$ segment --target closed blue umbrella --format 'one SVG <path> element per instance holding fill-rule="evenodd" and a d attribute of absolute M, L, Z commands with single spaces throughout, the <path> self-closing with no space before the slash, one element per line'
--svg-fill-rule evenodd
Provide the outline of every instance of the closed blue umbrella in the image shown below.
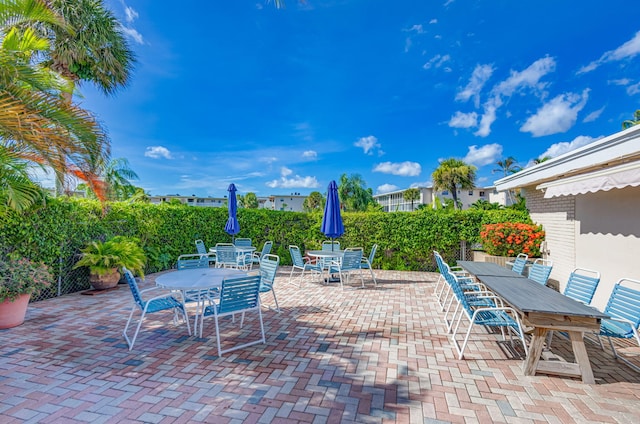
<path fill-rule="evenodd" d="M 340 204 L 337 185 L 335 181 L 331 181 L 328 187 L 327 198 L 321 228 L 321 232 L 332 239 L 339 237 L 345 232 L 340 210 Z"/>
<path fill-rule="evenodd" d="M 236 189 L 235 184 L 231 183 L 228 188 L 229 195 L 228 198 L 228 219 L 225 226 L 225 230 L 228 234 L 233 236 L 240 232 L 240 227 L 239 223 L 237 219 L 237 206 Z"/>

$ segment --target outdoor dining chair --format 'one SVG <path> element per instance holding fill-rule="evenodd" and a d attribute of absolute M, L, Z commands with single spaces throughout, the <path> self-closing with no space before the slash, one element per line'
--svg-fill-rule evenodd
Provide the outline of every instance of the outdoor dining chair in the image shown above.
<path fill-rule="evenodd" d="M 217 243 L 215 247 L 216 259 L 216 267 L 221 268 L 241 268 L 245 266 L 244 256 L 240 256 L 240 257 L 236 254 L 236 250 L 234 244 L 228 243 Z"/>
<path fill-rule="evenodd" d="M 373 244 L 372 248 L 368 257 L 363 256 L 360 265 L 361 269 L 366 269 L 370 270 L 371 274 L 374 284 L 374 286 L 377 286 L 377 282 L 375 278 L 375 275 L 373 270 L 372 265 L 378 246 L 378 244 Z"/>
<path fill-rule="evenodd" d="M 201 255 L 207 255 L 209 258 L 209 264 L 215 266 L 215 254 L 212 254 L 206 247 L 204 243 L 201 239 L 196 239 L 195 242 L 197 253 Z"/>
<path fill-rule="evenodd" d="M 279 256 L 270 254 L 266 254 L 262 259 L 260 265 L 259 274 L 261 278 L 259 290 L 261 294 L 271 292 L 273 296 L 275 304 L 275 309 L 279 314 L 280 312 L 274 287 L 277 270 L 280 260 Z"/>
<path fill-rule="evenodd" d="M 511 269 L 515 272 L 521 275 L 522 275 L 525 269 L 527 263 L 528 257 L 528 255 L 524 253 L 519 253 L 521 254 L 518 254 L 515 260 Z"/>
<path fill-rule="evenodd" d="M 445 273 L 450 272 L 459 277 L 466 277 L 465 282 L 469 284 L 473 283 L 473 280 L 468 273 L 458 266 L 454 267 L 450 267 L 444 260 L 438 251 L 433 251 L 437 266 L 440 274 L 434 290 L 434 294 L 440 306 L 442 311 L 445 311 L 450 303 L 446 301 L 450 299 L 451 291 L 450 285 L 447 281 Z"/>
<path fill-rule="evenodd" d="M 341 288 L 344 289 L 345 282 L 349 284 L 350 275 L 356 271 L 360 274 L 360 278 L 362 282 L 362 286 L 364 289 L 364 279 L 362 275 L 361 261 L 362 263 L 363 252 L 361 248 L 349 248 L 344 251 L 344 253 L 340 259 L 331 261 L 328 270 L 329 274 L 339 274 Z"/>
<path fill-rule="evenodd" d="M 602 320 L 601 327 L 598 337 L 601 347 L 604 351 L 604 346 L 600 336 L 607 336 L 612 351 L 615 358 L 619 359 L 637 371 L 640 371 L 640 367 L 632 363 L 628 360 L 618 355 L 611 338 L 634 339 L 640 348 L 640 280 L 636 280 L 628 278 L 622 278 L 615 283 L 612 293 L 605 308 L 604 313 L 612 318 Z"/>
<path fill-rule="evenodd" d="M 235 238 L 234 243 L 233 243 L 235 246 L 250 247 L 252 246 L 252 239 L 250 238 Z"/>
<path fill-rule="evenodd" d="M 474 325 L 482 327 L 496 327 L 500 328 L 503 340 L 506 340 L 505 330 L 509 332 L 512 345 L 513 343 L 512 333 L 519 337 L 521 341 L 526 355 L 527 351 L 527 347 L 521 323 L 517 313 L 514 309 L 503 305 L 498 297 L 487 295 L 487 299 L 492 298 L 496 301 L 495 306 L 473 306 L 469 298 L 465 295 L 458 279 L 459 278 L 450 273 L 446 277 L 451 283 L 452 289 L 458 302 L 452 320 L 455 321 L 451 337 L 452 342 L 458 354 L 460 360 L 464 358 L 464 352 L 469 340 Z M 466 333 L 461 346 L 457 338 L 461 323 L 463 318 L 469 321 L 469 326 Z"/>
<path fill-rule="evenodd" d="M 289 283 L 292 281 L 293 275 L 296 270 L 300 270 L 299 281 L 299 285 L 301 288 L 304 274 L 307 270 L 321 274 L 322 274 L 323 270 L 319 264 L 311 262 L 308 258 L 303 258 L 299 247 L 295 245 L 290 245 L 289 249 L 292 261 L 292 267 L 289 279 Z"/>
<path fill-rule="evenodd" d="M 534 262 L 529 271 L 528 278 L 539 283 L 539 284 L 546 285 L 553 267 L 553 262 L 550 260 L 538 258 Z"/>
<path fill-rule="evenodd" d="M 340 242 L 335 240 L 326 240 L 322 242 L 322 245 L 321 250 L 330 251 L 340 250 Z"/>
<path fill-rule="evenodd" d="M 591 302 L 600 281 L 600 273 L 597 271 L 578 267 L 573 270 L 569 277 L 563 293 L 564 295 L 572 298 L 584 304 L 589 305 Z M 550 348 L 554 332 L 549 330 L 546 343 L 549 350 Z"/>
<path fill-rule="evenodd" d="M 128 345 L 130 351 L 133 347 L 144 320 L 147 314 L 170 310 L 174 312 L 173 318 L 176 325 L 180 314 L 184 320 L 190 336 L 191 332 L 185 306 L 180 292 L 168 292 L 160 287 L 156 287 L 140 290 L 135 279 L 129 270 L 125 268 L 123 271 L 125 279 L 131 291 L 133 298 L 133 303 L 131 311 L 123 332 L 123 335 Z M 132 321 L 133 316 L 136 310 L 140 310 L 141 314 L 134 334 L 131 340 L 127 334 L 128 328 Z M 155 291 L 163 291 L 163 293 L 148 299 L 143 299 L 143 294 L 147 294 Z M 178 299 L 173 295 L 179 295 L 181 299 Z"/>
<path fill-rule="evenodd" d="M 227 279 L 223 280 L 220 295 L 219 303 L 210 305 L 205 308 L 203 312 L 203 319 L 206 317 L 213 317 L 215 322 L 216 336 L 218 356 L 222 357 L 223 354 L 260 343 L 266 343 L 264 327 L 260 303 L 260 297 L 259 292 L 261 277 L 258 275 Z M 241 313 L 240 328 L 244 326 L 244 320 L 246 312 L 257 312 L 259 320 L 261 335 L 260 339 L 240 344 L 227 349 L 223 350 L 221 346 L 221 341 L 220 318 Z M 202 333 L 202 324 L 199 329 Z"/>
<path fill-rule="evenodd" d="M 254 252 L 251 258 L 251 267 L 255 264 L 261 265 L 260 264 L 261 260 L 265 255 L 270 254 L 272 247 L 273 242 L 271 241 L 266 241 L 263 246 L 261 252 Z"/>

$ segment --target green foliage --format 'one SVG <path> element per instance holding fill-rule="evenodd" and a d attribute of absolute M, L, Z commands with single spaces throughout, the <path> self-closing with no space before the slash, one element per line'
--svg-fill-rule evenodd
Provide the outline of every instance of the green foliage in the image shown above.
<path fill-rule="evenodd" d="M 53 277 L 48 266 L 41 262 L 34 262 L 25 258 L 4 257 L 6 258 L 0 258 L 0 303 L 6 300 L 13 301 L 23 294 L 37 294 L 42 290 L 49 286 L 53 281 Z"/>
<path fill-rule="evenodd" d="M 223 229 L 228 216 L 226 208 L 205 208 L 165 203 L 157 205 L 144 203 L 110 202 L 103 215 L 101 204 L 96 200 L 69 198 L 52 198 L 45 208 L 19 213 L 12 210 L 0 211 L 0 251 L 38 260 L 50 266 L 56 277 L 60 272 L 60 261 L 66 264 L 74 264 L 81 249 L 96 240 L 109 240 L 118 235 L 137 238 L 147 258 L 145 273 L 161 271 L 173 267 L 179 254 L 196 253 L 194 240 L 202 239 L 208 248 L 219 242 L 231 242 L 231 237 Z M 375 268 L 406 270 L 436 270 L 431 251 L 437 250 L 448 260 L 456 259 L 461 239 L 474 244 L 480 242 L 480 230 L 483 224 L 505 222 L 531 223 L 527 213 L 510 209 L 485 211 L 481 210 L 434 210 L 426 207 L 408 215 L 373 211 L 342 213 L 346 232 L 339 240 L 342 246 L 360 246 L 368 253 L 375 242 L 380 245 L 373 264 Z M 272 252 L 280 256 L 282 265 L 291 265 L 288 245 L 295 244 L 303 250 L 318 249 L 325 238 L 320 229 L 323 214 L 275 211 L 263 209 L 239 209 L 238 214 L 241 230 L 237 237 L 249 237 L 257 248 L 268 240 L 274 241 Z"/>
<path fill-rule="evenodd" d="M 124 236 L 116 236 L 104 242 L 98 241 L 91 241 L 89 245 L 82 249 L 82 258 L 75 264 L 74 268 L 85 266 L 89 268 L 91 273 L 97 275 L 102 275 L 106 274 L 115 268 L 122 271 L 123 266 L 136 275 L 144 276 L 144 271 L 146 260 L 145 254 L 137 239 Z"/>

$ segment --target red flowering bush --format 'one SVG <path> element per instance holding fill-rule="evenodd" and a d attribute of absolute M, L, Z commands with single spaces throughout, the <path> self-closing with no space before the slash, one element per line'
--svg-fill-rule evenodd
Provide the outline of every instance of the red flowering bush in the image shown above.
<path fill-rule="evenodd" d="M 545 235 L 544 231 L 541 226 L 529 224 L 506 222 L 505 223 L 489 224 L 483 225 L 480 235 L 483 248 L 489 255 L 504 256 L 516 256 L 520 253 L 524 253 L 531 257 L 537 257 L 541 256 L 540 247 Z"/>

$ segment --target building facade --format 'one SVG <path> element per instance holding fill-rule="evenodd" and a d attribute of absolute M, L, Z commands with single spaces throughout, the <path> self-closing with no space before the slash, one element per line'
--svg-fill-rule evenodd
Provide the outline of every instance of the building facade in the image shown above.
<path fill-rule="evenodd" d="M 573 269 L 580 267 L 600 272 L 601 280 L 593 300 L 593 305 L 601 309 L 605 306 L 615 282 L 624 277 L 640 279 L 636 262 L 640 246 L 640 221 L 637 214 L 640 209 L 640 124 L 572 151 L 496 181 L 496 188 L 501 191 L 519 188 L 526 201 L 532 220 L 543 226 L 546 234 L 543 256 L 553 261 L 552 279 L 556 280 L 562 292 Z"/>
<path fill-rule="evenodd" d="M 440 191 L 434 191 L 432 187 L 416 187 L 419 192 L 419 198 L 413 202 L 404 199 L 405 189 L 374 195 L 373 197 L 383 208 L 384 212 L 412 211 L 417 209 L 421 205 L 445 204 L 446 199 L 453 199 L 452 194 L 448 190 Z M 502 205 L 506 205 L 506 196 L 498 193 L 492 186 L 491 188 L 475 188 L 471 190 L 458 190 L 457 197 L 463 209 L 470 208 L 472 204 L 481 199 L 491 202 L 496 202 Z"/>

